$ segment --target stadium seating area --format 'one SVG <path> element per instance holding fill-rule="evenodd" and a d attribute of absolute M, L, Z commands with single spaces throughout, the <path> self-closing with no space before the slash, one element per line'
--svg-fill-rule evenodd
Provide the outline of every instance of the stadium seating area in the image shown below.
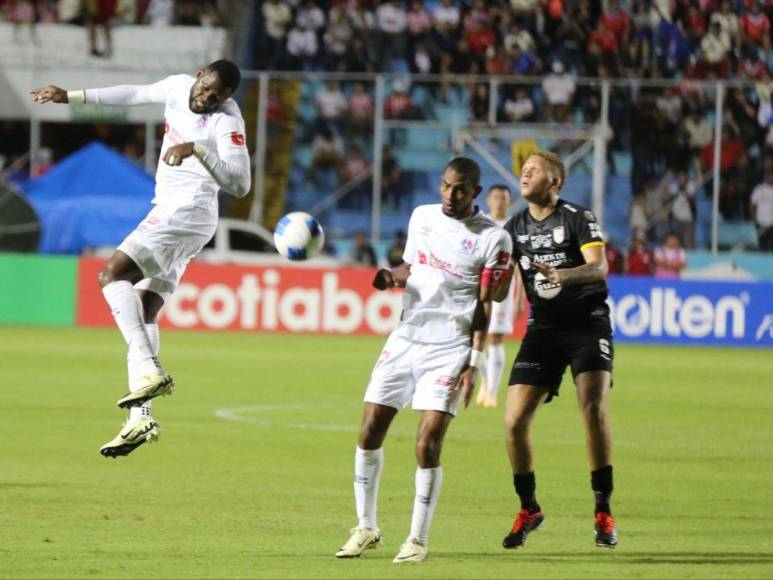
<path fill-rule="evenodd" d="M 528 1 L 320 2 L 308 0 L 293 7 L 266 1 L 254 18 L 256 44 L 252 64 L 261 69 L 303 71 L 287 201 L 290 208 L 310 207 L 345 182 L 341 167 L 354 145 L 369 161 L 373 156 L 371 136 L 353 130 L 348 108 L 356 82 L 347 79 L 333 87 L 312 75 L 317 72 L 386 73 L 384 118 L 410 124 L 386 130 L 385 140 L 400 170 L 399 193 L 388 196 L 381 231 L 390 234 L 403 225 L 412 205 L 434 199 L 439 170 L 451 156 L 452 126 L 516 126 L 525 123 L 595 123 L 601 114 L 601 93 L 597 79 L 614 79 L 610 97 L 605 214 L 607 231 L 615 244 L 626 246 L 630 240 L 629 208 L 636 193 L 644 194 L 659 211 L 650 211 L 650 240 L 657 244 L 671 228 L 671 206 L 680 193 L 688 197 L 694 232 L 682 241 L 690 247 L 706 247 L 711 238 L 711 173 L 716 90 L 712 80 L 743 81 L 724 92 L 722 119 L 728 133 L 723 134 L 720 247 L 755 249 L 756 237 L 744 235 L 754 228 L 749 199 L 770 163 L 766 107 L 770 100 L 770 7 L 769 3 L 718 1 L 668 3 L 637 1 Z M 344 236 L 369 226 L 368 183 L 342 200 L 326 221 Z M 590 204 L 592 157 L 591 150 L 574 165 L 565 195 L 579 203 Z M 315 162 L 314 140 L 323 127 L 330 130 L 339 159 L 309 178 L 305 169 Z M 511 140 L 485 141 L 485 147 L 506 169 L 513 169 Z M 558 149 L 566 156 L 579 146 L 534 134 L 539 146 Z M 503 179 L 484 161 L 484 183 Z M 688 187 L 682 193 L 675 182 L 679 172 L 686 172 Z M 374 83 L 363 82 L 372 110 L 375 98 Z M 416 74 L 436 74 L 432 83 Z M 490 75 L 457 79 L 450 75 Z"/>

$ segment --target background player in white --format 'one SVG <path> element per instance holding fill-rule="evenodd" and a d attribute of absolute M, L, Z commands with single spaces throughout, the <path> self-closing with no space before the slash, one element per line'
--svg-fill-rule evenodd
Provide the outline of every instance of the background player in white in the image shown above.
<path fill-rule="evenodd" d="M 492 306 L 491 319 L 488 330 L 487 339 L 487 356 L 485 368 L 485 376 L 481 377 L 481 382 L 476 401 L 480 405 L 491 408 L 496 407 L 499 388 L 506 361 L 504 337 L 512 333 L 515 320 L 524 307 L 524 295 L 517 275 L 510 285 L 510 289 L 505 299 L 501 302 L 494 302 Z M 502 228 L 508 219 L 508 211 L 512 202 L 510 189 L 501 183 L 490 186 L 486 200 L 489 210 L 488 217 Z"/>
<path fill-rule="evenodd" d="M 416 442 L 417 471 L 415 477 L 416 491 L 410 533 L 393 562 L 421 561 L 428 557 L 428 534 L 443 479 L 440 457 L 445 433 L 455 413 L 460 393 L 465 407 L 469 404 L 482 358 L 492 299 L 502 299 L 512 276 L 510 237 L 474 206 L 473 201 L 480 191 L 480 168 L 472 159 L 456 158 L 449 163 L 442 176 L 440 187 L 442 203 L 417 207 L 411 216 L 402 266 L 378 271 L 373 285 L 379 289 L 405 286 L 404 307 L 400 323 L 387 340 L 373 371 L 364 399 L 365 407 L 355 458 L 354 490 L 358 523 L 348 541 L 335 555 L 340 558 L 355 557 L 381 543 L 381 533 L 377 525 L 377 494 L 384 460 L 382 446 L 389 427 L 397 412 L 411 402 L 414 409 L 422 412 Z"/>
<path fill-rule="evenodd" d="M 78 103 L 130 106 L 155 103 L 164 104 L 164 137 L 156 177 L 154 207 L 143 221 L 120 245 L 99 275 L 99 283 L 116 322 L 128 346 L 129 393 L 117 402 L 120 408 L 130 408 L 129 418 L 116 437 L 101 448 L 100 452 L 107 457 L 126 455 L 144 443 L 158 439 L 159 427 L 151 414 L 151 398 L 171 394 L 175 382 L 158 361 L 159 335 L 157 316 L 164 302 L 176 288 L 188 263 L 213 236 L 217 223 L 217 196 L 219 188 L 241 198 L 250 190 L 250 162 L 245 143 L 244 123 L 238 106 L 231 96 L 240 83 L 240 70 L 229 60 L 218 60 L 197 72 L 196 76 L 174 75 L 150 85 L 124 85 L 105 88 L 67 91 L 53 85 L 31 91 L 35 103 Z"/>

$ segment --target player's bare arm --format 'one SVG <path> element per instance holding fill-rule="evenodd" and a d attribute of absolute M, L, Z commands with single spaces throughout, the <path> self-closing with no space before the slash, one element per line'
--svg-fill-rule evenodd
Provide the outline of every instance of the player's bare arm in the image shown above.
<path fill-rule="evenodd" d="M 574 285 L 589 284 L 605 280 L 608 271 L 608 267 L 603 246 L 593 246 L 582 249 L 582 253 L 586 263 L 582 265 L 573 268 L 557 269 L 549 265 L 532 262 L 532 266 L 543 275 L 550 282 L 565 285 Z"/>
<path fill-rule="evenodd" d="M 43 103 L 50 102 L 64 104 L 69 103 L 68 92 L 61 88 L 51 85 L 47 86 L 46 88 L 34 89 L 30 91 L 34 102 L 42 104 Z"/>
<path fill-rule="evenodd" d="M 491 307 L 494 289 L 490 287 L 481 287 L 480 292 L 472 322 L 471 345 L 471 359 L 460 375 L 454 389 L 462 389 L 463 405 L 467 409 L 472 398 L 478 373 L 485 376 L 485 358 L 483 354 L 488 329 L 491 316 Z"/>
<path fill-rule="evenodd" d="M 411 265 L 407 263 L 403 262 L 403 264 L 393 268 L 384 268 L 379 270 L 376 274 L 373 281 L 373 286 L 379 290 L 385 290 L 391 288 L 405 288 L 407 280 L 410 275 Z"/>

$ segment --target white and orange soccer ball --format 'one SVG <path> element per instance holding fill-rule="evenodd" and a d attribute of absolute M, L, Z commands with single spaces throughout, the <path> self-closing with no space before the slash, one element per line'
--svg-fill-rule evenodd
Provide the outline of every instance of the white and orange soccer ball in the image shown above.
<path fill-rule="evenodd" d="M 274 232 L 274 242 L 279 254 L 291 260 L 296 261 L 306 260 L 315 256 L 321 251 L 325 240 L 324 231 L 316 218 L 305 212 L 291 212 L 282 217 L 278 222 Z"/>

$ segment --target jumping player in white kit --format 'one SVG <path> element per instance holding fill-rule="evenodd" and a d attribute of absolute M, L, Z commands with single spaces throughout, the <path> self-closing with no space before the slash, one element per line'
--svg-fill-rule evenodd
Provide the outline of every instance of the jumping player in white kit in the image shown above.
<path fill-rule="evenodd" d="M 151 413 L 151 399 L 172 393 L 174 382 L 158 361 L 159 337 L 157 318 L 163 304 L 175 290 L 188 263 L 212 237 L 217 226 L 218 212 L 217 196 L 219 188 L 237 197 L 244 197 L 250 190 L 250 161 L 245 142 L 245 127 L 239 107 L 231 96 L 240 83 L 240 71 L 232 61 L 219 60 L 198 71 L 195 77 L 183 74 L 170 76 L 151 85 L 124 85 L 105 88 L 67 91 L 53 85 L 31 91 L 35 103 L 70 103 L 127 106 L 157 103 L 164 104 L 164 134 L 156 176 L 154 207 L 139 225 L 117 248 L 98 277 L 105 298 L 128 347 L 127 355 L 129 392 L 116 403 L 122 408 L 129 408 L 129 418 L 117 435 L 99 450 L 104 457 L 125 456 L 144 443 L 157 440 L 160 430 Z"/>
<path fill-rule="evenodd" d="M 525 307 L 522 286 L 517 275 L 512 282 L 506 298 L 501 302 L 493 302 L 487 338 L 487 355 L 485 368 L 476 400 L 477 404 L 486 407 L 492 408 L 496 407 L 499 388 L 506 362 L 504 341 L 504 337 L 512 333 L 514 321 Z M 511 192 L 505 184 L 495 184 L 490 187 L 486 200 L 489 210 L 488 217 L 502 228 L 508 219 L 508 210 L 511 205 Z"/>
<path fill-rule="evenodd" d="M 367 549 L 381 545 L 382 538 L 377 523 L 377 494 L 384 461 L 382 445 L 396 413 L 410 403 L 421 415 L 416 444 L 415 496 L 410 534 L 393 561 L 398 563 L 422 561 L 428 557 L 428 535 L 443 478 L 440 456 L 445 433 L 456 411 L 460 395 L 466 408 L 471 399 L 477 372 L 482 364 L 484 343 L 489 321 L 492 299 L 502 300 L 512 277 L 511 242 L 505 231 L 480 212 L 472 202 L 479 193 L 480 168 L 473 160 L 459 157 L 451 161 L 443 172 L 440 188 L 442 203 L 417 207 L 411 215 L 402 266 L 378 271 L 373 285 L 380 290 L 396 287 L 405 287 L 404 307 L 399 325 L 389 337 L 375 365 L 364 397 L 365 407 L 355 458 L 354 492 L 358 522 L 349 539 L 335 554 L 340 558 L 358 557 Z"/>

